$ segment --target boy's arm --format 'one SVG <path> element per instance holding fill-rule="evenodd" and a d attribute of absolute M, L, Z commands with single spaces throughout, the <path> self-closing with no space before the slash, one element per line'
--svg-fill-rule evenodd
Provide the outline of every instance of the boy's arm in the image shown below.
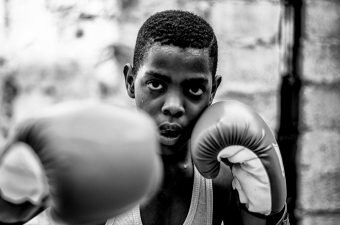
<path fill-rule="evenodd" d="M 219 175 L 213 179 L 214 208 L 213 217 L 213 224 L 221 224 L 221 220 L 225 224 L 240 225 L 245 225 L 249 224 L 254 225 L 258 224 L 275 225 L 289 225 L 289 220 L 286 206 L 281 212 L 267 217 L 259 214 L 254 213 L 250 213 L 245 207 L 239 203 L 239 197 L 237 191 L 232 189 L 232 182 L 233 176 L 230 168 L 222 163 L 221 164 Z"/>
<path fill-rule="evenodd" d="M 265 221 L 263 216 L 252 214 L 247 214 L 239 203 L 237 191 L 233 190 L 232 185 L 233 176 L 230 168 L 223 163 L 221 163 L 219 173 L 217 177 L 213 179 L 214 208 L 213 217 L 213 224 L 221 224 L 222 220 L 224 224 L 241 225 L 249 225 L 247 224 L 256 225 L 264 225 Z"/>
<path fill-rule="evenodd" d="M 214 209 L 213 224 L 221 224 L 221 219 L 225 225 L 229 224 L 236 225 L 289 225 L 289 219 L 286 206 L 280 213 L 266 217 L 259 214 L 251 213 L 245 209 L 245 207 L 239 204 L 238 196 L 236 191 L 229 189 L 225 187 L 226 185 L 222 183 L 222 179 L 214 179 L 213 183 L 214 185 Z"/>
<path fill-rule="evenodd" d="M 232 215 L 225 215 L 224 220 L 224 224 L 247 225 L 289 225 L 289 217 L 286 206 L 279 212 L 275 214 L 267 216 L 266 216 L 256 213 L 249 212 L 245 206 L 245 205 L 240 204 L 238 195 L 237 191 L 233 191 L 232 201 L 230 202 L 228 211 L 230 211 Z"/>
<path fill-rule="evenodd" d="M 213 179 L 213 209 L 214 209 L 213 214 L 213 225 L 220 225 L 223 220 L 225 225 L 229 224 L 238 225 L 243 225 L 239 208 L 236 204 L 235 198 L 234 191 L 232 187 L 232 181 L 233 177 L 231 171 L 229 167 L 221 163 L 221 168 L 218 176 Z"/>

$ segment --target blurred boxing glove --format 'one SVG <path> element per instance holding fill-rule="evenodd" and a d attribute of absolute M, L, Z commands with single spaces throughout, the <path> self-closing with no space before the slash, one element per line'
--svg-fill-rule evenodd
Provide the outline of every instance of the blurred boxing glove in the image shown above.
<path fill-rule="evenodd" d="M 28 220 L 45 208 L 48 197 L 48 185 L 40 162 L 36 156 L 24 146 L 19 144 L 11 147 L 11 151 L 6 152 L 6 155 L 0 155 L 0 223 L 22 223 Z"/>
<path fill-rule="evenodd" d="M 205 110 L 194 127 L 191 140 L 191 150 L 194 163 L 202 175 L 208 178 L 213 178 L 217 176 L 220 168 L 220 162 L 223 162 L 231 166 L 233 177 L 232 187 L 237 190 L 240 202 L 244 205 L 249 212 L 267 216 L 276 214 L 285 210 L 286 194 L 286 184 L 284 170 L 278 145 L 272 132 L 268 126 L 259 115 L 246 105 L 236 101 L 222 101 L 214 104 Z"/>
<path fill-rule="evenodd" d="M 158 152 L 157 129 L 151 119 L 143 113 L 129 110 L 101 103 L 81 103 L 62 104 L 50 108 L 39 117 L 30 119 L 20 124 L 15 130 L 14 134 L 1 157 L 6 159 L 19 143 L 29 149 L 41 163 L 48 185 L 49 205 L 49 214 L 55 223 L 62 223 L 75 225 L 80 224 L 93 224 L 104 221 L 128 210 L 155 192 L 160 184 L 162 176 L 162 167 Z M 11 192 L 6 186 L 3 180 L 0 187 L 3 198 L 15 202 L 22 201 L 24 195 L 17 197 L 18 192 Z M 41 202 L 40 198 L 35 196 L 26 193 L 26 200 Z M 35 179 L 35 183 L 39 185 L 40 179 Z M 41 189 L 39 196 L 43 196 Z"/>

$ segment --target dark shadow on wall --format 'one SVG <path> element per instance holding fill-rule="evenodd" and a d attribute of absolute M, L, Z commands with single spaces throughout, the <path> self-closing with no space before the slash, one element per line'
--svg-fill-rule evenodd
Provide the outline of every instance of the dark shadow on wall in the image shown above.
<path fill-rule="evenodd" d="M 288 210 L 290 217 L 290 225 L 296 225 L 299 221 L 295 214 L 297 194 L 297 174 L 296 157 L 298 146 L 299 133 L 300 109 L 301 74 L 301 65 L 302 59 L 300 39 L 301 39 L 303 19 L 303 15 L 302 0 L 282 0 L 282 12 L 280 24 L 280 44 L 283 50 L 281 54 L 282 66 L 281 74 L 280 101 L 279 109 L 280 115 L 278 137 L 278 141 L 280 148 L 286 173 L 287 187 L 287 200 Z"/>
<path fill-rule="evenodd" d="M 292 79 L 292 75 L 287 74 L 282 77 L 280 95 L 281 93 L 280 106 L 281 107 L 280 114 L 280 126 L 278 134 L 278 141 L 280 148 L 282 156 L 285 169 L 287 185 L 287 199 L 288 211 L 290 215 L 290 221 L 291 225 L 297 224 L 297 220 L 294 213 L 296 207 L 297 189 L 297 177 L 296 156 L 298 145 L 299 132 L 298 129 L 297 124 L 299 120 L 299 111 L 300 97 L 299 95 L 301 84 L 299 79 Z"/>

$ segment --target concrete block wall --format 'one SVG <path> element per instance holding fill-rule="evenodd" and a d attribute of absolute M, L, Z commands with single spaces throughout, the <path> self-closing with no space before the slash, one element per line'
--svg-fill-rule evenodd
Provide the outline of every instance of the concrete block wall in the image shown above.
<path fill-rule="evenodd" d="M 303 56 L 302 67 L 302 80 L 303 84 L 302 91 L 301 120 L 299 151 L 297 159 L 298 175 L 298 197 L 297 214 L 300 218 L 300 224 L 305 225 L 323 224 L 332 225 L 340 224 L 340 119 L 340 5 L 339 1 L 326 0 L 322 1 L 312 0 L 306 0 L 304 4 L 305 17 L 302 40 Z"/>

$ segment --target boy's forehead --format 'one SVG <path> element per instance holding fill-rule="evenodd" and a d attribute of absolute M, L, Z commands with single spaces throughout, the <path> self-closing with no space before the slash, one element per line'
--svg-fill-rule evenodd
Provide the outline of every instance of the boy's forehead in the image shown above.
<path fill-rule="evenodd" d="M 187 48 L 183 48 L 171 45 L 161 45 L 157 44 L 150 47 L 146 55 L 145 55 L 142 65 L 151 64 L 157 67 L 177 67 L 181 65 L 185 64 L 185 67 L 190 68 L 194 72 L 210 72 L 210 63 L 209 50 L 207 49 Z"/>

